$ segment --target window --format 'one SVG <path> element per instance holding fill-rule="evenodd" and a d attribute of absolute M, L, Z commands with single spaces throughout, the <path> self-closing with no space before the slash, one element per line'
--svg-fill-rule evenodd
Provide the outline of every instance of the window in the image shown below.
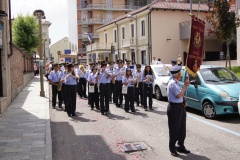
<path fill-rule="evenodd" d="M 145 36 L 145 20 L 142 20 L 141 23 L 141 36 Z"/>
<path fill-rule="evenodd" d="M 146 57 L 147 59 L 146 55 L 146 51 L 144 50 L 145 51 L 141 51 L 142 59 L 142 64 L 147 64 L 146 61 Z"/>
<path fill-rule="evenodd" d="M 107 43 L 107 33 L 105 33 L 105 43 Z"/>
<path fill-rule="evenodd" d="M 114 42 L 117 42 L 117 30 L 114 30 Z"/>
<path fill-rule="evenodd" d="M 131 36 L 133 39 L 134 35 L 134 24 L 131 24 Z"/>
<path fill-rule="evenodd" d="M 122 27 L 122 39 L 125 39 L 125 27 Z"/>

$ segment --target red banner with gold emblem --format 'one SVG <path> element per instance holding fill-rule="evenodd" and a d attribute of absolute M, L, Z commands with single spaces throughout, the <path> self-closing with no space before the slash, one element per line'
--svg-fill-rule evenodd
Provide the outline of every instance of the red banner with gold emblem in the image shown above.
<path fill-rule="evenodd" d="M 205 22 L 198 18 L 194 16 L 192 16 L 191 31 L 189 45 L 189 51 L 187 57 L 186 66 L 187 72 L 193 76 L 196 76 L 196 72 L 200 69 L 200 65 L 202 64 L 203 55 L 204 51 L 204 38 L 205 26 Z"/>

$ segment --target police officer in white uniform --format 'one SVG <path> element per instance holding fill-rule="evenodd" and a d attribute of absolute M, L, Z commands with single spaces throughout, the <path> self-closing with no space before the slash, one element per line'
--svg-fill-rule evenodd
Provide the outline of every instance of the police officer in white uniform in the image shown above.
<path fill-rule="evenodd" d="M 170 137 L 169 144 L 169 149 L 171 153 L 171 155 L 177 157 L 178 153 L 176 152 L 185 153 L 190 153 L 190 151 L 186 149 L 184 145 L 184 141 L 186 136 L 186 112 L 185 108 L 187 104 L 185 98 L 184 99 L 184 94 L 187 89 L 189 85 L 189 80 L 186 80 L 184 84 L 183 89 L 180 85 L 179 81 L 181 78 L 181 71 L 182 67 L 177 65 L 176 65 L 172 67 L 170 71 L 173 77 L 168 84 L 167 90 L 168 100 L 169 102 L 167 110 L 168 121 L 169 133 L 169 139 Z M 178 147 L 175 146 L 177 141 L 178 141 Z"/>

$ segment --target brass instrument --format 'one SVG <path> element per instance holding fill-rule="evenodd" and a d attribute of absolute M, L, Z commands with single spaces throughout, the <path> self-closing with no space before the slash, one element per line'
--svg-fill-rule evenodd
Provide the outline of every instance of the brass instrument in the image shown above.
<path fill-rule="evenodd" d="M 140 78 L 140 74 L 139 73 L 135 73 L 137 74 L 136 78 L 137 76 L 136 80 L 136 84 L 137 82 L 136 87 L 137 89 L 139 87 L 139 83 L 138 79 Z"/>
<path fill-rule="evenodd" d="M 115 84 L 115 77 L 112 77 L 111 82 L 113 84 Z M 113 74 L 113 69 L 112 71 L 112 76 Z"/>
<path fill-rule="evenodd" d="M 59 91 L 63 90 L 62 89 L 62 85 L 63 81 L 60 81 L 58 86 L 57 89 Z"/>
<path fill-rule="evenodd" d="M 84 66 L 83 65 L 79 65 L 81 66 L 79 67 L 81 71 L 85 74 L 86 74 L 86 70 Z"/>

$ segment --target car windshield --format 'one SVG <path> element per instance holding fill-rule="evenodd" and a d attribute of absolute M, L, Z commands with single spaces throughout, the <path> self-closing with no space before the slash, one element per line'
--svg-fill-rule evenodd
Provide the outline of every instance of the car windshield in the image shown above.
<path fill-rule="evenodd" d="M 158 66 L 153 68 L 156 74 L 156 75 L 161 76 L 169 76 L 170 74 L 169 69 L 170 71 L 170 67 L 166 66 Z"/>
<path fill-rule="evenodd" d="M 218 67 L 220 68 L 208 68 L 202 69 L 201 68 L 200 73 L 206 83 L 231 83 L 240 82 L 240 79 L 234 74 L 227 69 L 226 68 L 222 68 Z"/>

